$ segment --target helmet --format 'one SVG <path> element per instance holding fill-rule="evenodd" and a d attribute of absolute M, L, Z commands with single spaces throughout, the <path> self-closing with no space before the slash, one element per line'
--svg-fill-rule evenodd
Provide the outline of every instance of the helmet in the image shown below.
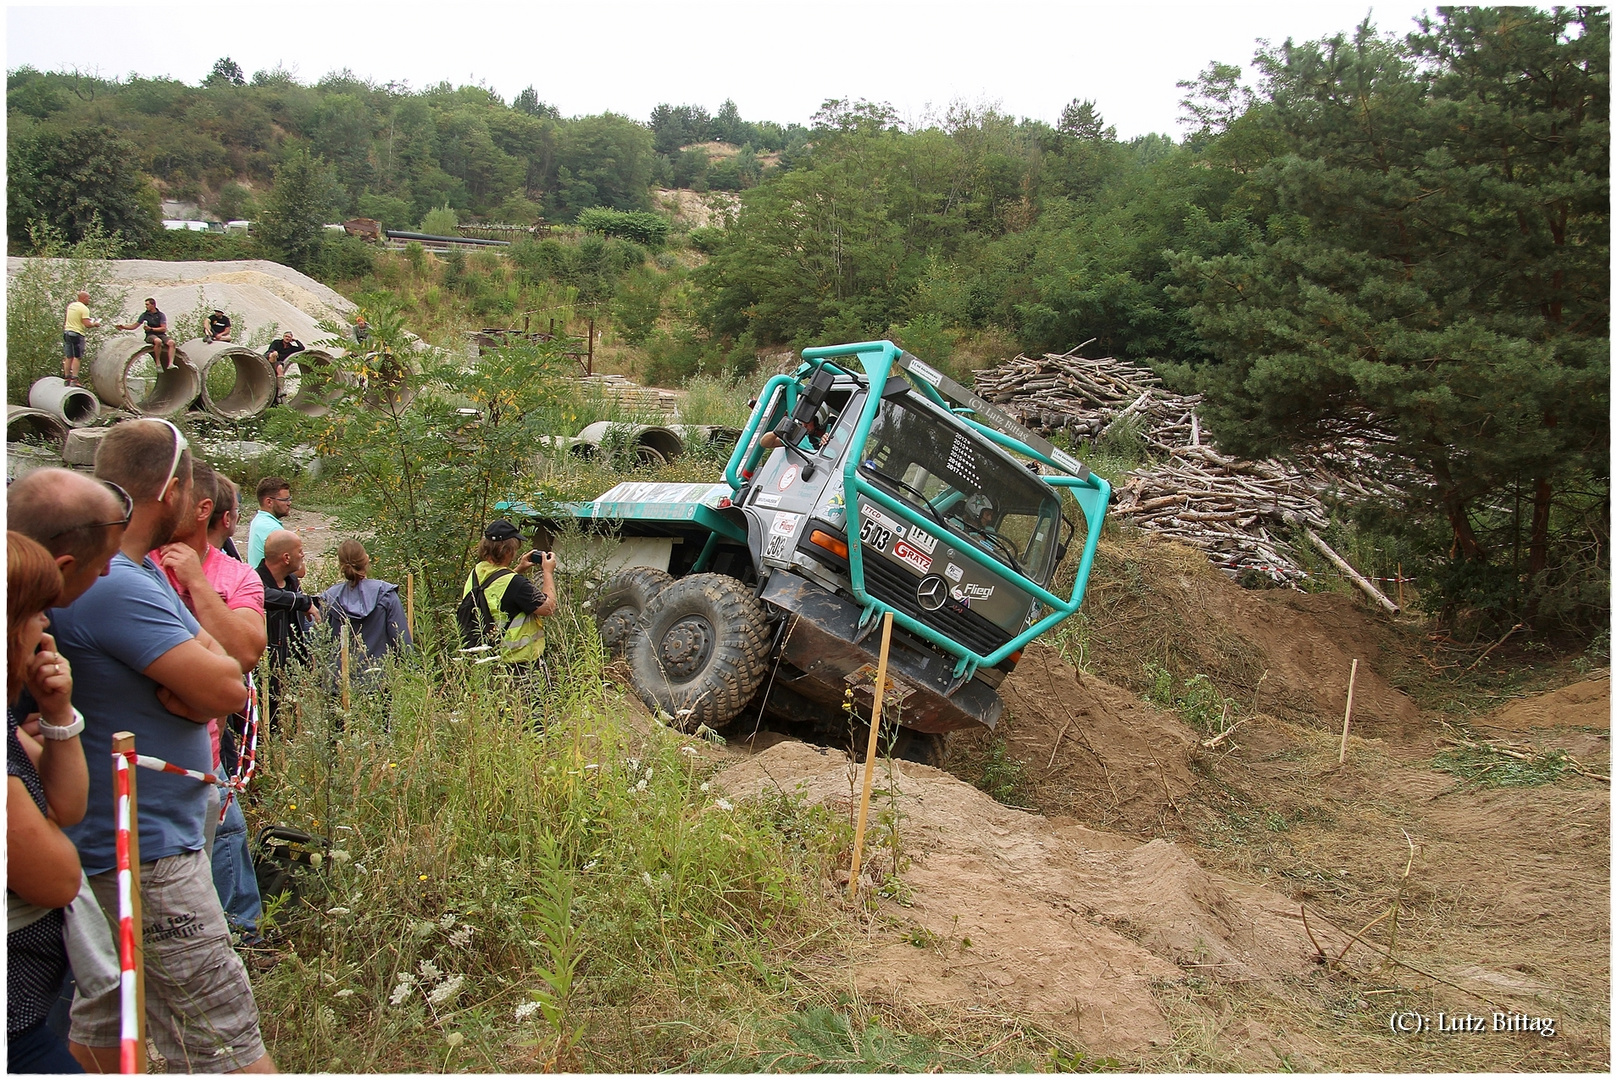
<path fill-rule="evenodd" d="M 965 497 L 964 506 L 968 518 L 974 522 L 980 520 L 981 516 L 985 511 L 993 513 L 995 520 L 999 517 L 998 510 L 992 499 L 985 493 L 977 492 Z"/>

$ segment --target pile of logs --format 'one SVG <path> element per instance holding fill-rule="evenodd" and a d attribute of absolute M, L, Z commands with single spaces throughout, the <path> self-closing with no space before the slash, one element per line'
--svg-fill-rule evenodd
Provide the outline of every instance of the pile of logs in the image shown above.
<path fill-rule="evenodd" d="M 1050 436 L 1065 432 L 1073 440 L 1096 440 L 1127 423 L 1161 461 L 1134 470 L 1114 487 L 1113 514 L 1138 526 L 1202 549 L 1214 565 L 1236 578 L 1252 572 L 1294 588 L 1308 576 L 1288 538 L 1302 536 L 1337 566 L 1348 565 L 1315 533 L 1329 524 L 1324 496 L 1369 498 L 1388 494 L 1392 486 L 1364 470 L 1349 474 L 1319 459 L 1250 462 L 1218 454 L 1196 412 L 1202 398 L 1169 392 L 1147 368 L 1123 360 L 1082 358 L 1075 351 L 1032 358 L 1022 355 L 996 368 L 976 372 L 976 391 L 1030 428 Z M 1379 604 L 1395 612 L 1397 607 L 1355 571 L 1348 575 Z"/>

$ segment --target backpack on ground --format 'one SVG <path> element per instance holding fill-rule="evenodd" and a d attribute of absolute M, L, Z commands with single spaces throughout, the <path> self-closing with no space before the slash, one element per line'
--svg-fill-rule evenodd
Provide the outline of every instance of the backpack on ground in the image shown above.
<path fill-rule="evenodd" d="M 469 649 L 481 646 L 498 646 L 500 635 L 484 594 L 489 585 L 503 576 L 515 573 L 509 568 L 499 568 L 481 582 L 476 580 L 476 570 L 472 570 L 473 580 L 472 588 L 461 600 L 456 610 L 456 618 L 463 647 Z"/>

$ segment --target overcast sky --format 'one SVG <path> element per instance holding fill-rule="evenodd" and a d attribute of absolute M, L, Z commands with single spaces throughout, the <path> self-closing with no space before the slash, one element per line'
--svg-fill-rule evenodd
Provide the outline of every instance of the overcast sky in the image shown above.
<path fill-rule="evenodd" d="M 715 112 L 726 97 L 734 98 L 744 119 L 806 123 L 825 98 L 886 100 L 912 123 L 940 113 L 953 100 L 996 105 L 1012 115 L 1054 122 L 1068 100 L 1092 98 L 1123 139 L 1154 131 L 1180 136 L 1177 81 L 1191 79 L 1213 59 L 1249 67 L 1257 40 L 1312 39 L 1350 30 L 1368 14 L 1380 30 L 1404 34 L 1427 7 L 1413 3 L 1066 3 L 867 0 L 857 3 L 689 2 L 564 4 L 412 3 L 232 4 L 215 1 L 204 5 L 12 6 L 7 9 L 7 68 L 74 69 L 109 77 L 168 76 L 195 85 L 227 54 L 248 74 L 282 65 L 306 84 L 342 67 L 378 83 L 484 83 L 508 101 L 528 85 L 568 116 L 614 111 L 644 121 L 657 103 L 696 104 Z"/>

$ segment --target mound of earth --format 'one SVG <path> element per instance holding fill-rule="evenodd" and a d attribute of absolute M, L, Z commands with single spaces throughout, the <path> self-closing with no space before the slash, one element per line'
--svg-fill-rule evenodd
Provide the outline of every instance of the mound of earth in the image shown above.
<path fill-rule="evenodd" d="M 183 325 L 178 322 L 198 308 L 219 308 L 233 315 L 236 341 L 245 343 L 253 334 L 273 325 L 279 333 L 289 330 L 307 345 L 330 335 L 318 327 L 319 319 L 341 320 L 354 309 L 353 303 L 320 282 L 281 264 L 264 260 L 171 262 L 155 260 L 118 260 L 108 263 L 114 285 L 128 289 L 121 316 L 125 323 L 141 310 L 141 301 L 149 295 L 168 316 L 180 343 L 201 335 L 201 325 Z M 10 257 L 7 275 L 18 273 L 28 260 Z"/>
<path fill-rule="evenodd" d="M 1417 706 L 1378 671 L 1382 655 L 1399 631 L 1352 596 L 1339 593 L 1300 594 L 1289 590 L 1247 591 L 1209 565 L 1204 555 L 1191 547 L 1132 531 L 1103 538 L 1093 569 L 1084 609 L 1086 667 L 1118 683 L 1140 685 L 1143 663 L 1161 663 L 1181 679 L 1206 673 L 1222 693 L 1235 697 L 1245 712 L 1265 711 L 1290 720 L 1340 726 L 1353 659 L 1359 659 L 1353 721 L 1365 734 L 1402 736 L 1422 726 Z"/>
<path fill-rule="evenodd" d="M 854 959 L 853 985 L 865 997 L 933 1012 L 963 1009 L 1026 1016 L 1103 1053 L 1132 1053 L 1167 1043 L 1172 1033 L 1152 988 L 1196 973 L 1272 986 L 1317 969 L 1297 905 L 1268 889 L 1206 872 L 1178 845 L 1159 838 L 1145 843 L 1069 822 L 1065 824 L 1005 806 L 943 771 L 903 762 L 882 762 L 873 814 L 897 812 L 898 887 L 881 905 L 870 949 Z M 783 741 L 725 770 L 718 780 L 738 798 L 773 790 L 852 812 L 858 789 L 857 768 L 844 753 Z M 895 864 L 889 831 L 871 830 L 868 866 L 872 879 L 882 880 Z M 1347 939 L 1316 927 L 1313 932 L 1325 949 L 1340 949 Z"/>
<path fill-rule="evenodd" d="M 1198 737 L 1174 715 L 1157 710 L 1132 693 L 1095 675 L 1080 675 L 1050 646 L 1035 644 L 1027 648 L 1015 672 L 1000 688 L 1007 708 L 996 734 L 1005 740 L 1006 755 L 1023 764 L 1025 788 L 1035 806 L 1046 814 L 1074 816 L 1097 828 L 1117 829 L 1141 836 L 1161 833 L 1164 816 L 1196 783 L 1189 766 Z M 951 736 L 951 761 L 981 750 L 994 737 L 986 732 L 961 733 Z"/>

